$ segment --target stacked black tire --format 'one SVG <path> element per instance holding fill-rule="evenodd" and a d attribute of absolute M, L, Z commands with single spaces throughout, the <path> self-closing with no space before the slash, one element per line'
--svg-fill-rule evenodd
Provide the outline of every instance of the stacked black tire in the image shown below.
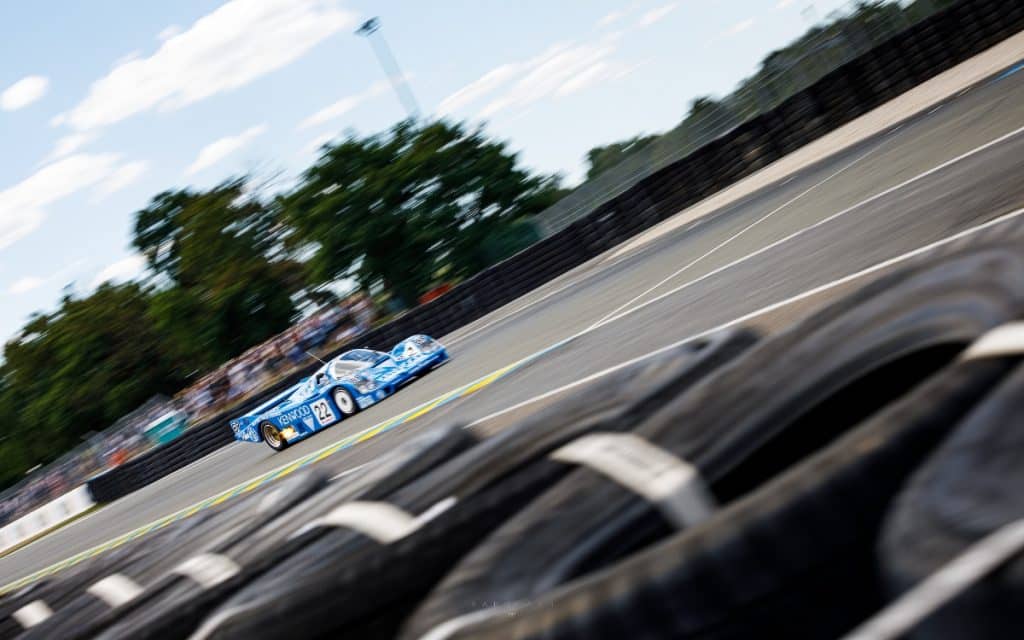
<path fill-rule="evenodd" d="M 364 471 L 332 482 L 313 473 L 294 478 L 127 544 L 0 602 L 0 635 L 46 638 L 594 638 L 834 638 L 852 630 L 992 531 L 1024 516 L 1024 367 L 1014 349 L 980 358 L 963 357 L 966 348 L 994 329 L 1024 317 L 1024 247 L 1021 230 L 1004 228 L 919 259 L 817 312 L 784 332 L 762 339 L 742 328 L 684 345 L 599 379 L 503 431 L 481 440 L 459 426 L 421 434 Z M 651 502 L 595 470 L 553 460 L 552 453 L 584 435 L 630 433 L 694 466 L 718 509 L 694 526 L 681 526 Z M 1011 562 L 911 629 L 915 637 L 1023 637 L 1024 564 Z M 356 526 L 326 526 L 320 518 L 353 501 L 375 503 L 405 514 L 414 526 L 386 541 Z M 201 584 L 175 568 L 199 553 L 227 558 L 236 570 L 215 584 Z M 139 584 L 139 593 L 115 607 L 91 594 L 87 587 L 115 572 Z M 55 613 L 26 630 L 17 622 L 14 612 L 39 600 Z"/>

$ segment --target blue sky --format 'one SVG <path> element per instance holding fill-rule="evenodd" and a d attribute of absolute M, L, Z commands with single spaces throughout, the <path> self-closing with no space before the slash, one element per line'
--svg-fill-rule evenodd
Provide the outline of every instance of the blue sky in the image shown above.
<path fill-rule="evenodd" d="M 404 116 L 367 41 L 352 34 L 360 22 L 375 15 L 424 113 L 486 122 L 489 133 L 508 141 L 528 166 L 578 181 L 584 170 L 583 156 L 592 146 L 674 126 L 696 95 L 725 95 L 770 50 L 785 44 L 807 29 L 809 15 L 822 17 L 844 3 L 827 0 L 735 0 L 724 2 L 686 0 L 496 1 L 197 0 L 157 3 L 119 0 L 44 0 L 0 5 L 0 141 L 0 341 L 13 335 L 32 311 L 54 309 L 65 285 L 84 295 L 105 279 L 122 280 L 138 274 L 143 261 L 129 249 L 133 214 L 164 188 L 207 187 L 244 172 L 287 181 L 313 161 L 317 145 L 351 128 L 364 134 L 383 130 Z"/>

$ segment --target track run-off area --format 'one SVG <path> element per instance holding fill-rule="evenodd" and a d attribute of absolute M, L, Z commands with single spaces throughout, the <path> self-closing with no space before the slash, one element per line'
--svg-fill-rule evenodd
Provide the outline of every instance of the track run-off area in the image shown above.
<path fill-rule="evenodd" d="M 627 362 L 725 325 L 746 321 L 772 331 L 916 253 L 1024 213 L 1024 73 L 1000 74 L 925 112 L 684 225 L 580 267 L 452 335 L 440 337 L 452 354 L 452 362 L 383 402 L 279 454 L 260 444 L 234 443 L 126 497 L 108 505 L 0 559 L 0 585 L 7 585 L 83 558 L 201 508 L 208 508 L 311 463 L 340 475 L 371 464 L 378 455 L 419 430 L 444 422 L 495 430 L 537 408 L 561 390 Z"/>

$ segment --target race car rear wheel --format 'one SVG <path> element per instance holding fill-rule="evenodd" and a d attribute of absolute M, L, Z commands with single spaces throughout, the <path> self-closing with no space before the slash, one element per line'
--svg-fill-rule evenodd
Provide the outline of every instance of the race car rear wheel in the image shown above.
<path fill-rule="evenodd" d="M 277 428 L 271 422 L 263 422 L 260 426 L 260 430 L 264 440 L 269 447 L 276 451 L 280 451 L 284 449 L 288 446 L 287 440 L 283 437 Z"/>
<path fill-rule="evenodd" d="M 333 391 L 333 399 L 340 412 L 345 416 L 351 416 L 358 412 L 358 406 L 349 392 L 343 388 L 339 387 Z"/>

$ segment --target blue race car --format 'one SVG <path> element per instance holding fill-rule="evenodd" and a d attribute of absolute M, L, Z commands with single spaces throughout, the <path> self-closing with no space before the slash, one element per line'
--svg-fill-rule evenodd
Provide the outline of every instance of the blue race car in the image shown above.
<path fill-rule="evenodd" d="M 328 361 L 312 375 L 255 408 L 250 412 L 230 422 L 236 441 L 263 442 L 278 452 L 292 443 L 307 437 L 390 396 L 401 387 L 450 360 L 447 351 L 439 342 L 426 335 L 415 335 L 397 344 L 389 353 L 365 349 L 350 350 Z"/>

